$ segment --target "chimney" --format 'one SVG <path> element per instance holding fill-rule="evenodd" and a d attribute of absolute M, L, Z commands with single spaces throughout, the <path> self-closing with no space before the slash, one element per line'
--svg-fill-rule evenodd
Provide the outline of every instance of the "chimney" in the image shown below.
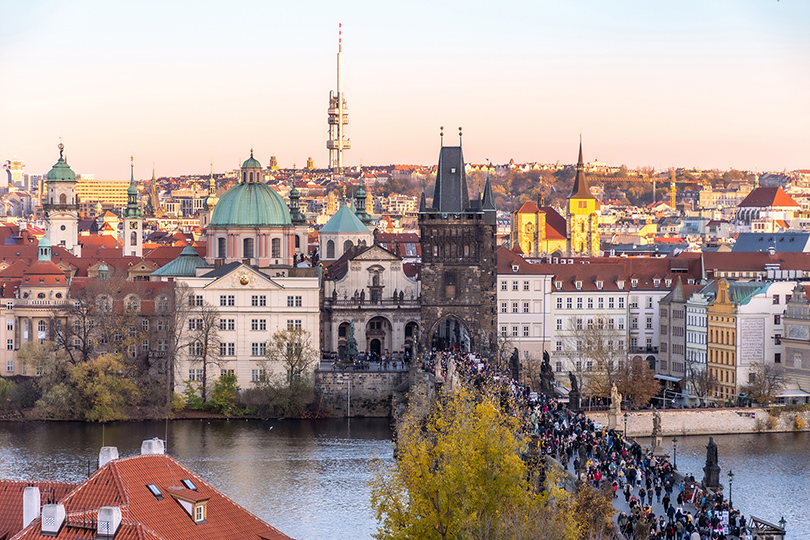
<path fill-rule="evenodd" d="M 40 516 L 40 511 L 41 495 L 38 487 L 29 486 L 25 488 L 23 496 L 23 528 L 27 527 L 30 523 Z"/>
<path fill-rule="evenodd" d="M 141 455 L 164 454 L 165 452 L 164 442 L 158 438 L 154 438 L 152 439 L 148 439 L 143 441 L 141 448 Z"/>
<path fill-rule="evenodd" d="M 60 504 L 48 504 L 43 506 L 42 507 L 42 514 L 41 525 L 42 533 L 46 534 L 57 535 L 65 522 L 66 513 L 64 505 Z"/>
<path fill-rule="evenodd" d="M 98 468 L 101 468 L 111 461 L 119 458 L 119 453 L 117 447 L 111 446 L 105 446 L 101 448 L 99 453 L 98 464 Z"/>
<path fill-rule="evenodd" d="M 98 512 L 97 527 L 97 538 L 112 538 L 116 534 L 117 530 L 120 525 L 122 520 L 120 507 L 107 507 L 101 507 Z"/>

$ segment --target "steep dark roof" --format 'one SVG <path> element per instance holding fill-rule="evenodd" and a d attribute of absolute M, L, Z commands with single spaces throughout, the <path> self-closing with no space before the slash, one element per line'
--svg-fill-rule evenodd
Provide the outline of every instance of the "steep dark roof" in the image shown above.
<path fill-rule="evenodd" d="M 591 194 L 585 173 L 581 142 L 580 140 L 579 154 L 575 179 L 571 194 L 569 195 L 569 199 L 595 199 L 595 197 Z"/>
<path fill-rule="evenodd" d="M 458 213 L 467 210 L 470 203 L 466 179 L 465 166 L 461 146 L 453 147 L 442 146 L 440 153 L 432 209 L 442 213 Z"/>

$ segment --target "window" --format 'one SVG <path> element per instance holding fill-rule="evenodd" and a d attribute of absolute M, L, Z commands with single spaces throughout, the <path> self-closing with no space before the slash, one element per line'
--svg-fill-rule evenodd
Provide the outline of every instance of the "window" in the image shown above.
<path fill-rule="evenodd" d="M 251 306 L 254 307 L 262 307 L 266 306 L 266 296 L 264 295 L 253 295 L 251 298 Z"/>
<path fill-rule="evenodd" d="M 254 238 L 244 238 L 243 241 L 243 258 L 254 258 Z"/>
<path fill-rule="evenodd" d="M 630 339 L 630 344 L 631 350 L 633 350 L 637 349 L 637 338 L 633 337 L 631 338 Z"/>
<path fill-rule="evenodd" d="M 294 307 L 294 296 L 287 296 L 287 307 Z"/>
<path fill-rule="evenodd" d="M 530 313 L 530 303 L 528 302 L 524 302 L 523 305 L 523 312 L 526 313 Z"/>
<path fill-rule="evenodd" d="M 517 326 L 513 326 L 512 329 L 512 337 L 518 337 L 518 328 Z"/>
<path fill-rule="evenodd" d="M 571 297 L 567 297 L 569 298 L 566 298 L 566 309 L 573 309 L 573 300 Z"/>
<path fill-rule="evenodd" d="M 14 350 L 14 340 L 12 339 L 7 339 L 7 350 Z"/>
<path fill-rule="evenodd" d="M 219 305 L 222 306 L 227 306 L 227 296 L 225 295 L 220 295 L 219 300 Z"/>
<path fill-rule="evenodd" d="M 561 361 L 557 361 L 555 364 L 555 371 L 559 373 L 560 372 L 562 371 L 562 363 Z"/>
<path fill-rule="evenodd" d="M 648 350 L 651 350 L 652 348 L 652 339 L 651 337 L 647 337 L 646 340 L 646 346 Z"/>
<path fill-rule="evenodd" d="M 7 319 L 7 330 L 9 331 L 13 331 L 14 327 L 14 320 L 12 319 Z"/>
<path fill-rule="evenodd" d="M 653 318 L 651 317 L 646 317 L 646 329 L 652 329 L 653 327 Z"/>
<path fill-rule="evenodd" d="M 780 364 L 781 362 L 781 353 L 775 353 L 774 356 L 774 363 Z"/>
<path fill-rule="evenodd" d="M 251 372 L 251 381 L 254 382 L 258 382 L 264 379 L 264 370 L 262 369 L 253 369 Z"/>
<path fill-rule="evenodd" d="M 524 291 L 528 291 L 530 290 L 530 286 L 529 281 L 524 281 L 523 284 L 523 289 Z"/>
<path fill-rule="evenodd" d="M 507 313 L 507 302 L 501 302 L 501 313 Z"/>
<path fill-rule="evenodd" d="M 218 247 L 218 258 L 224 259 L 227 255 L 226 254 L 226 239 L 221 237 L 217 239 Z"/>
<path fill-rule="evenodd" d="M 297 329 L 301 329 L 302 327 L 302 320 L 298 319 L 296 320 L 287 320 L 287 329 L 290 330 Z"/>
<path fill-rule="evenodd" d="M 507 283 L 506 281 L 502 281 L 501 284 L 501 289 L 502 291 L 506 291 L 507 289 Z"/>
<path fill-rule="evenodd" d="M 624 309 L 625 307 L 625 301 L 624 297 L 618 297 L 618 309 Z"/>
<path fill-rule="evenodd" d="M 625 328 L 625 322 L 624 317 L 620 317 L 618 318 L 617 329 L 622 330 L 626 329 Z"/>
<path fill-rule="evenodd" d="M 518 302 L 513 302 L 512 305 L 512 313 L 518 313 L 519 311 L 518 306 L 519 306 Z"/>
<path fill-rule="evenodd" d="M 556 300 L 556 308 L 559 310 L 561 310 L 563 306 L 563 299 L 558 297 Z"/>
<path fill-rule="evenodd" d="M 608 300 L 608 309 L 614 309 L 614 299 L 613 297 L 609 297 Z"/>
<path fill-rule="evenodd" d="M 142 322 L 142 331 L 146 332 L 147 331 L 149 330 L 149 322 L 147 319 L 143 319 Z"/>
<path fill-rule="evenodd" d="M 773 298 L 773 304 L 776 305 L 780 304 L 780 295 L 774 295 Z"/>
<path fill-rule="evenodd" d="M 189 369 L 189 381 L 202 382 L 203 374 L 203 370 L 201 369 Z"/>
<path fill-rule="evenodd" d="M 262 342 L 260 343 L 251 343 L 251 356 L 264 356 L 266 351 L 266 344 Z"/>
<path fill-rule="evenodd" d="M 199 295 L 198 294 L 195 298 L 195 306 L 199 307 L 202 306 L 203 306 L 203 296 Z M 231 305 L 233 304 L 228 304 Z"/>
<path fill-rule="evenodd" d="M 576 331 L 577 330 L 582 330 L 583 328 L 583 319 L 581 318 L 577 318 L 575 324 Z"/>
<path fill-rule="evenodd" d="M 529 337 L 529 326 L 524 326 L 523 329 L 523 337 Z"/>
<path fill-rule="evenodd" d="M 507 328 L 506 326 L 502 326 L 501 329 L 501 336 L 505 337 L 507 334 Z"/>
<path fill-rule="evenodd" d="M 235 343 L 229 342 L 221 342 L 220 345 L 220 356 L 235 356 Z"/>
<path fill-rule="evenodd" d="M 148 484 L 146 486 L 153 496 L 155 496 L 158 500 L 162 500 L 163 498 L 162 493 L 158 487 L 154 484 Z"/>
<path fill-rule="evenodd" d="M 513 281 L 512 284 L 512 290 L 514 291 L 518 291 L 518 283 L 517 281 Z"/>
<path fill-rule="evenodd" d="M 597 300 L 598 309 L 601 310 L 605 309 L 604 308 L 604 299 L 603 297 L 599 297 Z"/>
<path fill-rule="evenodd" d="M 13 308 L 13 302 L 10 302 L 10 301 L 6 303 L 7 310 L 12 310 Z"/>
<path fill-rule="evenodd" d="M 203 328 L 203 320 L 201 319 L 189 319 L 188 322 L 188 329 L 192 331 L 197 330 L 202 330 Z"/>
<path fill-rule="evenodd" d="M 281 242 L 279 238 L 273 238 L 271 241 L 271 256 L 275 258 L 281 258 Z"/>
<path fill-rule="evenodd" d="M 326 248 L 326 258 L 329 259 L 334 259 L 335 257 L 335 245 L 334 241 L 330 239 L 327 243 Z"/>
<path fill-rule="evenodd" d="M 562 318 L 557 318 L 555 322 L 555 326 L 557 331 L 561 331 L 563 328 L 563 322 Z"/>
<path fill-rule="evenodd" d="M 558 351 L 562 351 L 562 342 L 561 340 L 557 340 L 555 343 L 555 350 Z"/>
<path fill-rule="evenodd" d="M 594 302 L 592 297 L 588 297 L 590 298 L 587 298 L 587 309 L 592 310 L 594 305 Z"/>
<path fill-rule="evenodd" d="M 638 318 L 636 317 L 631 317 L 631 329 L 637 329 L 638 327 Z"/>
<path fill-rule="evenodd" d="M 774 325 L 780 325 L 781 323 L 781 316 L 777 314 L 778 315 L 774 315 Z"/>
<path fill-rule="evenodd" d="M 203 346 L 202 348 L 202 343 L 198 341 L 195 341 L 189 345 L 189 350 L 191 355 L 194 356 L 201 356 L 202 354 Z"/>
<path fill-rule="evenodd" d="M 646 300 L 646 308 L 648 309 L 652 309 L 653 307 L 653 298 L 651 297 L 647 297 Z"/>
<path fill-rule="evenodd" d="M 251 322 L 251 330 L 256 331 L 262 331 L 266 330 L 266 319 L 252 319 Z"/>
<path fill-rule="evenodd" d="M 582 351 L 583 349 L 583 343 L 581 340 L 577 340 L 576 346 L 576 350 L 578 351 Z"/>
<path fill-rule="evenodd" d="M 14 360 L 7 360 L 6 371 L 9 373 L 13 373 L 14 371 Z"/>
<path fill-rule="evenodd" d="M 577 308 L 578 310 L 582 310 L 583 308 L 583 298 L 579 297 L 577 299 Z"/>

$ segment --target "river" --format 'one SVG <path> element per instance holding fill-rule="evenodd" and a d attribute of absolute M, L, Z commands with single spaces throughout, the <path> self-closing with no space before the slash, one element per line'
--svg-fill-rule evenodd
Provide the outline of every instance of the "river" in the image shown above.
<path fill-rule="evenodd" d="M 390 463 L 392 459 L 391 431 L 386 419 L 334 419 L 305 421 L 183 420 L 168 423 L 168 453 L 235 501 L 296 540 L 370 539 L 376 525 L 369 504 L 369 461 L 375 456 Z M 746 516 L 753 515 L 774 522 L 785 516 L 789 540 L 810 539 L 810 498 L 806 497 L 810 482 L 810 433 L 725 435 L 716 436 L 722 483 L 727 484 L 729 468 L 734 472 L 732 500 Z M 99 448 L 104 444 L 118 447 L 122 457 L 139 453 L 141 440 L 153 437 L 166 438 L 167 424 L 158 422 L 95 424 L 73 423 L 26 423 L 0 422 L 0 479 L 82 481 L 94 467 Z M 679 437 L 677 452 L 678 469 L 702 479 L 708 436 Z M 665 449 L 672 454 L 672 438 L 665 438 Z"/>
<path fill-rule="evenodd" d="M 370 460 L 375 457 L 391 462 L 393 449 L 388 419 L 333 419 L 304 421 L 186 420 L 169 422 L 167 452 L 216 488 L 259 517 L 296 540 L 347 539 L 370 539 L 376 527 L 369 503 Z M 105 425 L 76 423 L 26 423 L 0 422 L 0 479 L 83 481 L 94 468 L 101 445 L 117 446 L 122 457 L 139 453 L 142 440 L 154 437 L 166 438 L 167 426 L 164 422 L 113 423 Z"/>

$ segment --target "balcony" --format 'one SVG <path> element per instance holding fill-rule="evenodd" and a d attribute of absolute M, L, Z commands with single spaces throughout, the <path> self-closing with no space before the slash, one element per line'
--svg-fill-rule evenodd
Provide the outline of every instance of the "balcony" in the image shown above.
<path fill-rule="evenodd" d="M 639 347 L 631 347 L 629 353 L 643 353 L 656 354 L 659 352 L 659 348 L 654 346 L 649 347 L 645 346 Z"/>
<path fill-rule="evenodd" d="M 391 298 L 387 298 L 380 300 L 374 301 L 368 298 L 363 300 L 351 298 L 345 299 L 339 299 L 335 300 L 327 297 L 324 301 L 324 307 L 339 309 L 396 309 L 397 307 L 406 308 L 420 308 L 420 303 L 418 299 L 404 299 L 401 301 L 396 301 Z"/>

